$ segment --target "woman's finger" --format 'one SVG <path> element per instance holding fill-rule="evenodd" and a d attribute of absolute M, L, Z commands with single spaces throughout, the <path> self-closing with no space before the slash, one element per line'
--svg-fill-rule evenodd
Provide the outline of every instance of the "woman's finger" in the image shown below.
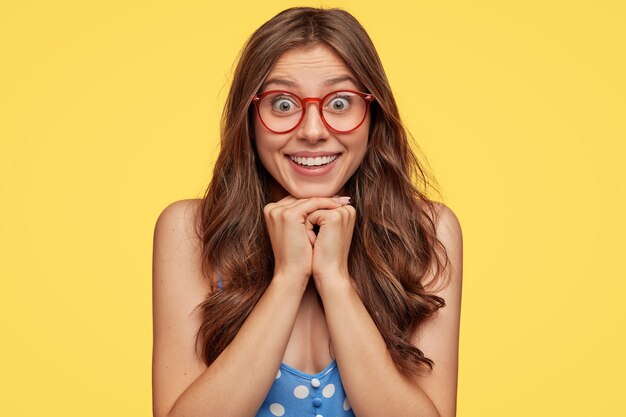
<path fill-rule="evenodd" d="M 349 213 L 343 210 L 345 206 L 340 206 L 335 210 L 331 210 L 325 209 L 317 210 L 309 214 L 306 219 L 307 223 L 314 224 L 323 225 L 320 223 L 335 222 L 339 222 L 345 218 L 349 218 Z"/>
<path fill-rule="evenodd" d="M 323 197 L 313 197 L 315 198 L 304 199 L 300 200 L 295 204 L 284 210 L 287 211 L 294 211 L 306 218 L 307 215 L 317 210 L 322 209 L 332 209 L 340 207 L 346 204 L 345 200 Z"/>
<path fill-rule="evenodd" d="M 312 230 L 307 230 L 307 234 L 310 242 L 312 246 L 314 246 L 317 236 L 313 230 L 311 229 Z"/>
<path fill-rule="evenodd" d="M 291 205 L 296 202 L 298 201 L 298 199 L 291 195 L 287 195 L 287 196 L 280 200 L 274 203 L 277 207 L 281 207 Z"/>
<path fill-rule="evenodd" d="M 267 204 L 264 208 L 265 215 L 267 215 L 272 211 L 278 209 L 282 210 L 293 205 L 298 202 L 298 199 L 290 195 L 289 195 L 276 202 L 272 202 Z"/>

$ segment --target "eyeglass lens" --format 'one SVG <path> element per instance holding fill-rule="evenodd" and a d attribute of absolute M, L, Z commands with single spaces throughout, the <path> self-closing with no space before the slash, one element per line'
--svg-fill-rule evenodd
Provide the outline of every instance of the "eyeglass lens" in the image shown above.
<path fill-rule="evenodd" d="M 322 106 L 323 117 L 328 125 L 333 129 L 339 131 L 348 131 L 353 129 L 361 123 L 367 110 L 367 104 L 361 96 L 347 91 L 339 91 L 326 98 Z M 276 92 L 263 97 L 258 104 L 259 116 L 268 128 L 277 132 L 287 131 L 295 127 L 301 119 L 304 109 L 300 102 L 294 95 L 284 92 Z M 314 107 L 318 107 L 316 102 Z"/>

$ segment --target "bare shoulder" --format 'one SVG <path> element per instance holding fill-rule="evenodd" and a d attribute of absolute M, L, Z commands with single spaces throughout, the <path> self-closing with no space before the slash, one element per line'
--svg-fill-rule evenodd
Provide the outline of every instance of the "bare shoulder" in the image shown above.
<path fill-rule="evenodd" d="M 172 281 L 177 281 L 179 285 L 185 285 L 185 291 L 194 291 L 190 296 L 198 298 L 197 292 L 205 293 L 209 288 L 207 280 L 202 276 L 201 268 L 202 254 L 202 245 L 196 231 L 198 219 L 198 211 L 203 200 L 195 199 L 187 199 L 173 202 L 163 209 L 156 222 L 153 240 L 153 279 L 159 279 L 152 284 L 173 285 Z"/>
<path fill-rule="evenodd" d="M 462 232 L 460 222 L 457 216 L 449 206 L 439 202 L 434 202 L 436 209 L 436 214 L 435 221 L 438 239 L 443 243 L 447 250 L 454 252 L 458 252 L 462 247 Z"/>
<path fill-rule="evenodd" d="M 437 237 L 445 248 L 449 261 L 445 271 L 448 283 L 434 294 L 445 300 L 445 306 L 415 331 L 411 342 L 423 351 L 424 355 L 434 361 L 434 367 L 431 373 L 419 378 L 417 382 L 433 402 L 442 417 L 452 417 L 456 415 L 457 386 L 458 376 L 458 358 L 461 311 L 463 248 L 462 230 L 458 217 L 449 207 L 442 203 L 435 202 L 435 221 Z"/>
<path fill-rule="evenodd" d="M 164 232 L 169 235 L 179 235 L 182 233 L 186 235 L 181 237 L 192 237 L 197 220 L 197 215 L 202 203 L 202 199 L 186 199 L 176 201 L 166 206 L 162 211 L 158 217 L 155 229 L 155 233 L 163 234 Z"/>
<path fill-rule="evenodd" d="M 202 246 L 195 229 L 200 200 L 180 200 L 166 206 L 157 219 L 154 231 L 152 275 L 153 327 L 153 357 L 152 368 L 153 416 L 165 416 L 179 396 L 207 367 L 195 352 L 195 336 L 202 322 L 202 312 L 196 308 L 206 297 L 210 289 L 208 281 L 202 274 Z"/>
<path fill-rule="evenodd" d="M 435 210 L 434 213 L 429 213 L 435 225 L 437 238 L 441 243 L 445 249 L 448 260 L 444 270 L 439 272 L 445 275 L 444 280 L 448 281 L 447 285 L 434 294 L 446 299 L 446 307 L 440 310 L 444 310 L 449 307 L 447 311 L 453 310 L 455 306 L 459 307 L 462 283 L 463 245 L 463 236 L 460 222 L 457 216 L 451 208 L 440 202 L 433 201 Z"/>

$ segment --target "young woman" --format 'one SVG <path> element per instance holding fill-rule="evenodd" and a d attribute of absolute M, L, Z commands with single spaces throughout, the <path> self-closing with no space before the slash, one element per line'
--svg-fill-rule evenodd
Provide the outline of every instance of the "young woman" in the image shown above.
<path fill-rule="evenodd" d="M 153 411 L 155 417 L 268 416 L 450 417 L 455 416 L 462 270 L 462 236 L 457 218 L 447 206 L 428 199 L 416 184 L 430 185 L 421 166 L 411 150 L 384 70 L 369 36 L 353 16 L 340 9 L 291 8 L 278 14 L 255 31 L 242 51 L 224 110 L 220 153 L 204 199 L 178 201 L 165 208 L 155 226 L 153 269 L 154 348 L 153 355 Z"/>

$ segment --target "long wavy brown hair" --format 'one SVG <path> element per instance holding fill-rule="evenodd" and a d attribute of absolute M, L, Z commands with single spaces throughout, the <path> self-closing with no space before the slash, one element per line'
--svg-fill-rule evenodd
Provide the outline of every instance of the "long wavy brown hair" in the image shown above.
<path fill-rule="evenodd" d="M 403 125 L 383 67 L 371 39 L 356 19 L 345 10 L 301 7 L 281 11 L 252 34 L 241 51 L 221 120 L 221 147 L 210 182 L 198 213 L 197 232 L 203 247 L 203 273 L 210 282 L 211 290 L 204 301 L 196 307 L 203 309 L 203 322 L 196 336 L 196 349 L 201 345 L 204 362 L 209 366 L 231 342 L 271 281 L 274 268 L 274 257 L 263 215 L 263 207 L 271 201 L 271 185 L 273 180 L 260 161 L 253 140 L 253 113 L 251 101 L 279 56 L 289 49 L 324 43 L 335 50 L 362 83 L 376 98 L 372 105 L 368 149 L 361 165 L 345 185 L 345 195 L 350 195 L 357 214 L 349 257 L 348 269 L 360 297 L 384 339 L 398 369 L 405 374 L 414 374 L 428 367 L 432 370 L 434 362 L 409 342 L 411 334 L 425 320 L 445 305 L 444 299 L 428 292 L 445 275 L 448 255 L 436 236 L 436 204 L 425 196 L 426 188 L 437 183 L 425 171 L 409 145 L 407 130 Z M 217 270 L 225 277 L 223 290 L 217 291 Z"/>

